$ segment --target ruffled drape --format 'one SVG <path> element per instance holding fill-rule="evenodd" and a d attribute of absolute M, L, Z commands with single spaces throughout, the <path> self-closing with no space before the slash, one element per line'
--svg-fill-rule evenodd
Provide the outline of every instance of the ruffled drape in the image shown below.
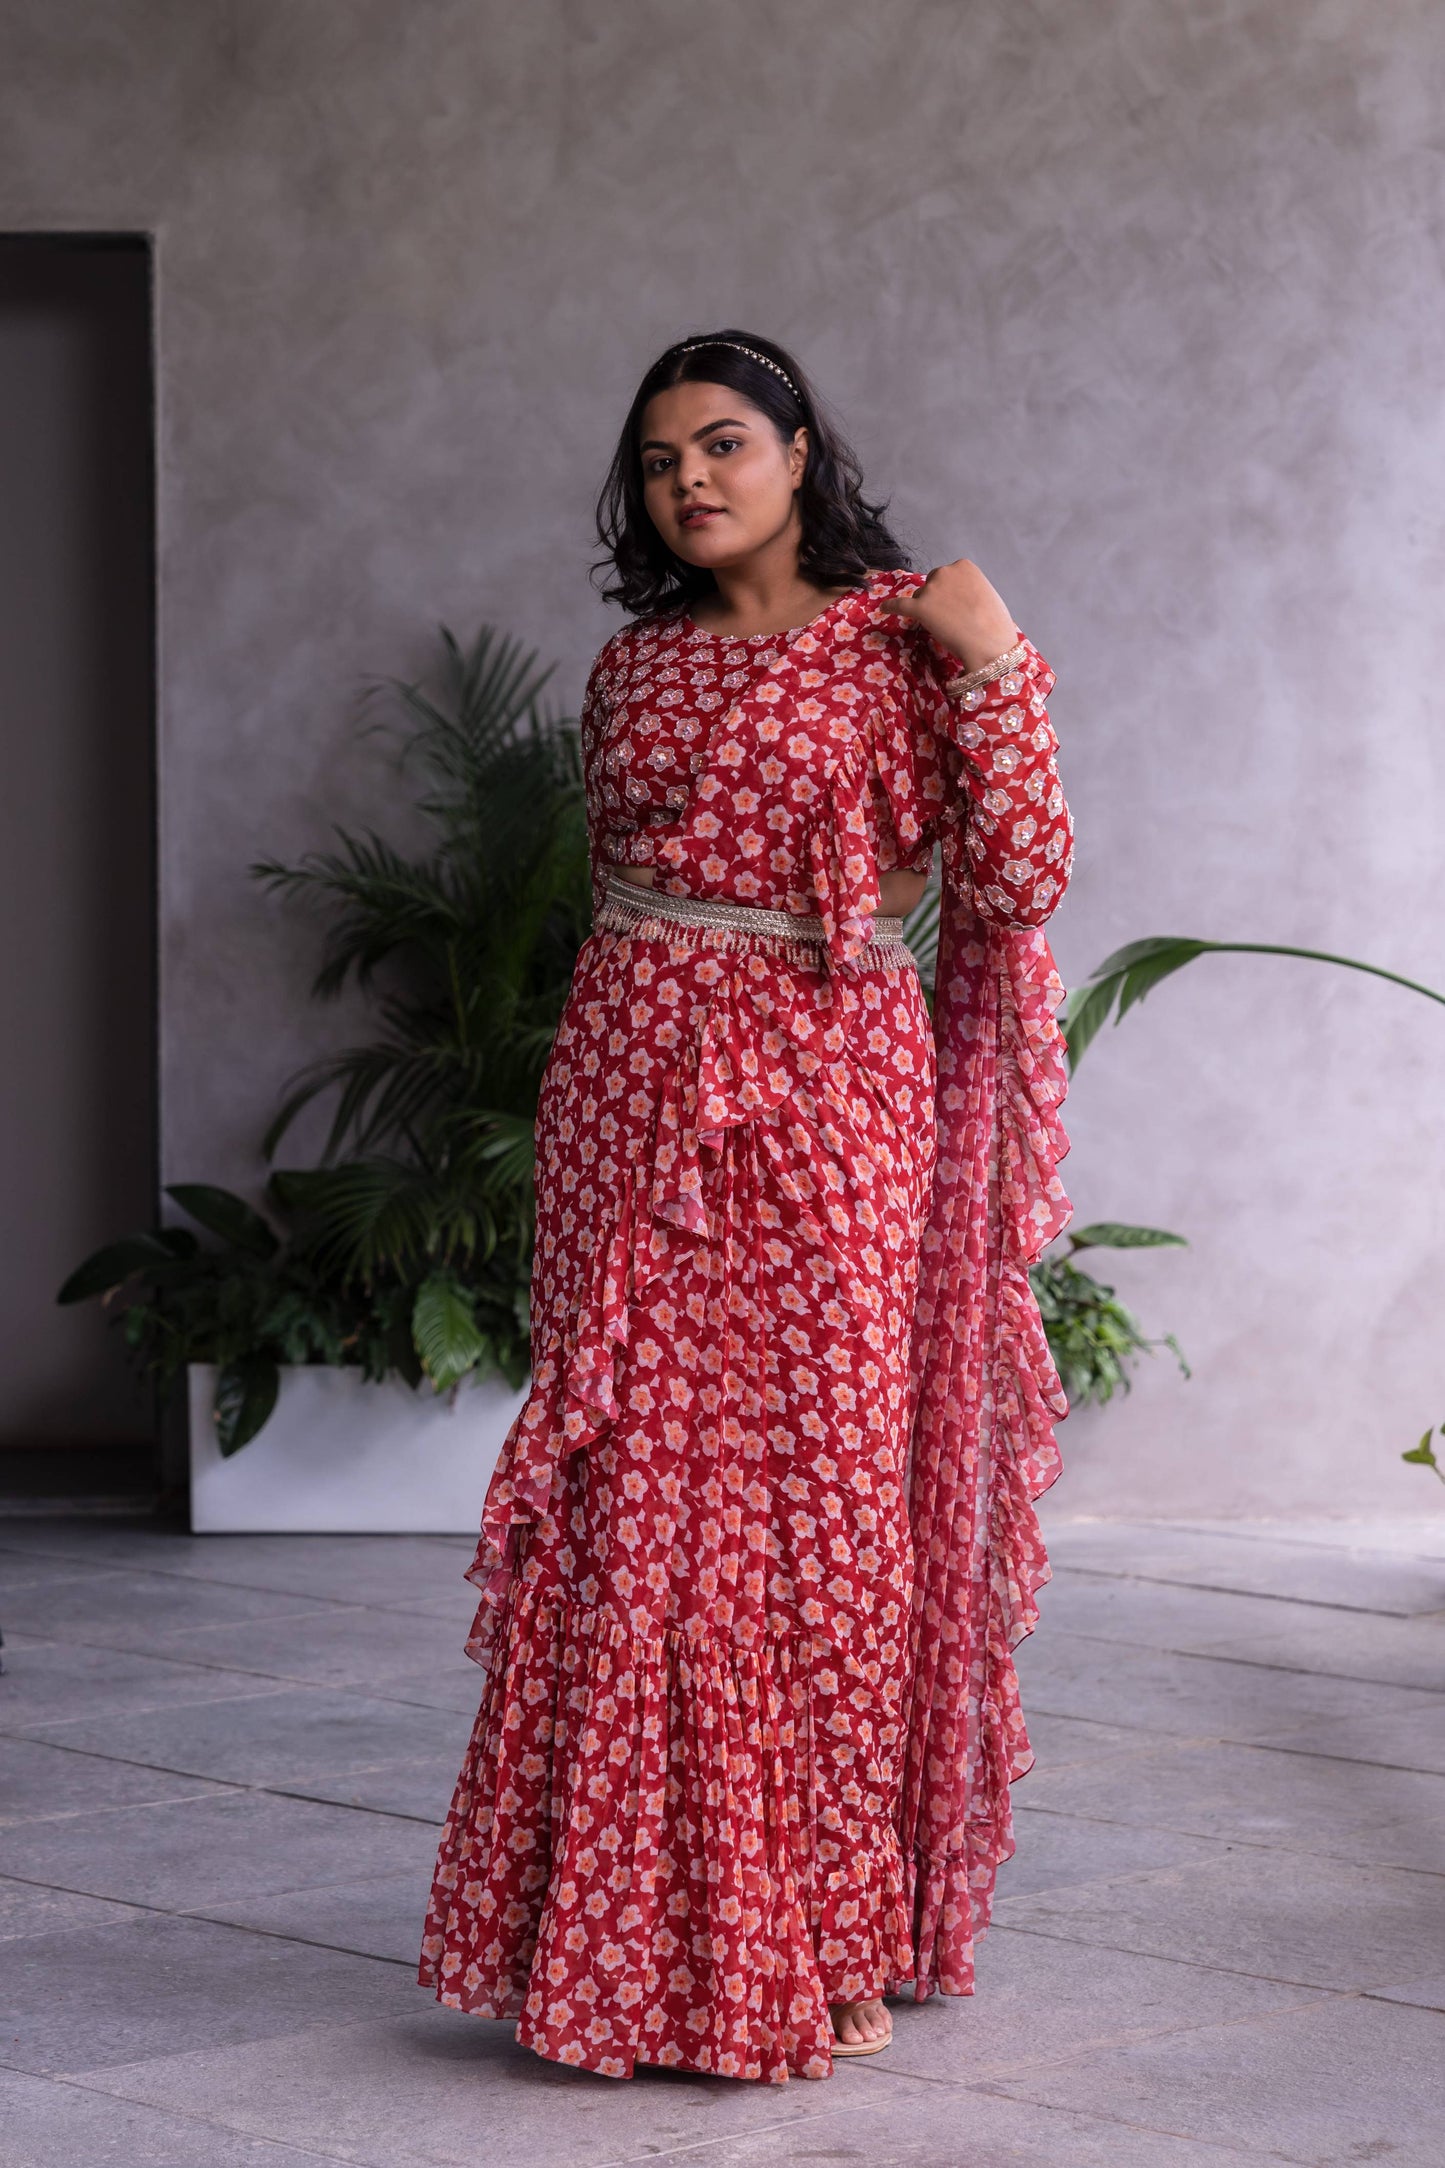
<path fill-rule="evenodd" d="M 910 1876 L 916 1997 L 973 1992 L 973 1939 L 988 1925 L 996 1869 L 1014 1850 L 1009 1788 L 1033 1764 L 1011 1653 L 1038 1622 L 1036 1593 L 1050 1572 L 1033 1503 L 1060 1472 L 1052 1421 L 1068 1411 L 1027 1275 L 1070 1210 L 1056 1169 L 1068 1146 L 1058 1114 L 1066 1089 L 1063 1039 L 1054 1015 L 1064 991 L 1042 931 L 990 924 L 976 916 L 967 880 L 946 868 L 936 986 L 938 1163 L 922 1255 L 913 1344 L 914 1421 L 910 1475 L 910 1514 L 915 1550 L 912 1690 L 900 1831 Z"/>
<path fill-rule="evenodd" d="M 840 1061 L 807 1042 L 819 1036 L 810 996 L 797 1005 L 781 994 L 791 969 L 812 985 L 818 951 L 809 943 L 746 936 L 734 945 L 725 930 L 665 928 L 674 957 L 695 949 L 709 989 L 706 1012 L 696 1027 L 680 1033 L 639 1148 L 594 1218 L 580 1301 L 568 1305 L 545 1294 L 535 1305 L 532 1390 L 505 1443 L 483 1510 L 479 1542 L 467 1575 L 482 1595 L 465 1650 L 483 1669 L 490 1665 L 527 1532 L 562 1496 L 569 1461 L 600 1438 L 618 1418 L 617 1382 L 640 1311 L 683 1247 L 698 1246 L 716 1255 L 724 1311 L 739 1228 L 758 1240 L 762 1225 L 750 1193 L 753 1154 L 767 1155 L 778 1200 L 820 1264 L 820 1272 L 861 1329 L 877 1326 L 883 1297 L 853 1256 L 857 1231 L 806 1184 L 792 1164 L 803 1136 L 805 1157 L 820 1162 L 849 1135 L 857 1180 L 856 1058 Z M 848 917 L 830 951 L 834 968 L 851 976 L 870 929 L 865 915 L 855 941 Z M 595 942 L 597 955 L 610 954 L 620 984 L 628 984 L 629 937 L 608 935 Z M 760 1118 L 790 1101 L 799 1112 L 786 1143 Z M 906 1145 L 879 1092 L 874 1118 L 890 1129 L 901 1160 Z M 710 1210 L 705 1191 L 704 1159 L 719 1167 Z"/>

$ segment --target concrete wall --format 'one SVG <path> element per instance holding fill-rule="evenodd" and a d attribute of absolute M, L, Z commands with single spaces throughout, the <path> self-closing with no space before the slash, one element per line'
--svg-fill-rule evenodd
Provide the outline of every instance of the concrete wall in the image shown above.
<path fill-rule="evenodd" d="M 353 737 L 350 698 L 361 673 L 416 663 L 430 622 L 496 619 L 558 656 L 572 694 L 608 622 L 586 587 L 589 503 L 635 375 L 663 341 L 727 318 L 793 341 L 834 399 L 921 553 L 977 556 L 1060 673 L 1056 706 L 1084 848 L 1056 947 L 1071 978 L 1123 939 L 1163 930 L 1344 948 L 1445 983 L 1440 729 L 1440 259 L 1445 32 L 1435 0 L 1046 0 L 574 4 L 488 0 L 127 0 L 4 0 L 0 96 L 0 227 L 151 228 L 160 275 L 164 1158 L 166 1178 L 253 1179 L 255 1141 L 282 1078 L 345 1027 L 305 1004 L 312 937 L 246 879 L 248 859 L 321 841 L 329 819 L 385 814 L 387 777 Z M 1445 1014 L 1399 991 L 1308 966 L 1224 958 L 1170 985 L 1087 1059 L 1072 1108 L 1080 1210 L 1178 1227 L 1194 1247 L 1119 1270 L 1148 1320 L 1178 1330 L 1196 1367 L 1188 1386 L 1155 1364 L 1128 1405 L 1068 1430 L 1075 1510 L 1432 1510 L 1445 1492 L 1395 1457 L 1445 1406 L 1440 1096 Z"/>

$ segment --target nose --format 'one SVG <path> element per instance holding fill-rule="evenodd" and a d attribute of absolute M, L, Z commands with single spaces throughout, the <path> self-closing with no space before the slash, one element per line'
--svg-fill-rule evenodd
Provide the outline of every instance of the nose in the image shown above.
<path fill-rule="evenodd" d="M 706 479 L 706 462 L 698 448 L 690 448 L 679 458 L 674 475 L 674 493 L 683 496 L 704 486 Z"/>

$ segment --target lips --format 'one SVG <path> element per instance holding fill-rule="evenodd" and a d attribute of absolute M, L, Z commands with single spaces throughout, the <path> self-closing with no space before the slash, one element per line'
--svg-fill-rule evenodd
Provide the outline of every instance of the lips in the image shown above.
<path fill-rule="evenodd" d="M 722 508 L 702 505 L 693 505 L 679 515 L 678 524 L 685 529 L 695 529 L 717 517 L 723 516 Z"/>

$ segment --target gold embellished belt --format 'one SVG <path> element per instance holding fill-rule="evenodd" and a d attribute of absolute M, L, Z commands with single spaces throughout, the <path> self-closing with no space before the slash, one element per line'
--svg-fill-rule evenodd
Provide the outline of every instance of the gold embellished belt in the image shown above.
<path fill-rule="evenodd" d="M 630 881 L 609 868 L 602 902 L 593 921 L 600 931 L 630 932 L 649 922 L 708 929 L 759 938 L 824 946 L 827 938 L 821 917 L 757 908 L 720 900 L 671 895 Z M 903 940 L 903 920 L 900 916 L 877 913 L 873 915 L 869 951 L 889 960 L 912 956 Z"/>

